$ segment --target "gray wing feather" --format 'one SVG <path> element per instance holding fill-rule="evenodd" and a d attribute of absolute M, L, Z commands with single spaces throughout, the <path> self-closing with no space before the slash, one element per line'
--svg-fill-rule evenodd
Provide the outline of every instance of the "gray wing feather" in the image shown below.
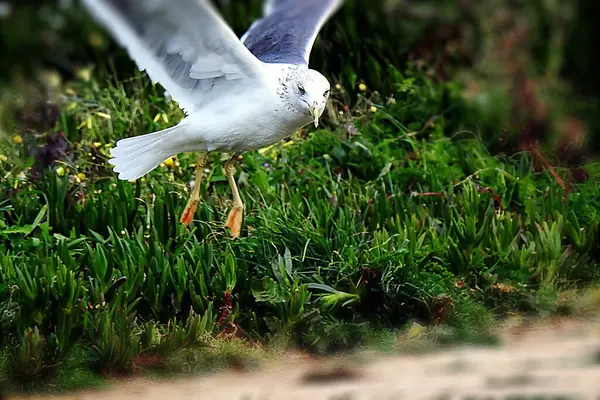
<path fill-rule="evenodd" d="M 186 111 L 191 111 L 202 102 L 202 94 L 210 91 L 218 79 L 234 80 L 260 76 L 262 72 L 261 63 L 241 43 L 207 0 L 82 0 L 92 13 L 110 32 L 115 39 L 126 48 L 140 69 L 145 70 L 154 82 L 159 82 Z"/>
<path fill-rule="evenodd" d="M 339 8 L 344 0 L 266 0 L 264 4 L 264 17 L 253 23 L 247 32 L 242 36 L 241 40 L 252 53 L 260 60 L 267 63 L 287 63 L 299 65 L 308 65 L 310 52 L 320 29 Z"/>

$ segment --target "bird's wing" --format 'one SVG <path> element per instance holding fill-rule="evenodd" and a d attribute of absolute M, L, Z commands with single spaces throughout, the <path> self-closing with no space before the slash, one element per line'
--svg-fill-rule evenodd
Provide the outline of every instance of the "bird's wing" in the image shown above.
<path fill-rule="evenodd" d="M 287 63 L 299 65 L 308 65 L 309 58 L 312 47 L 320 29 L 342 4 L 344 0 L 265 0 L 264 7 L 264 16 L 252 24 L 248 31 L 242 36 L 241 40 L 252 53 L 263 62 L 272 63 Z"/>
<path fill-rule="evenodd" d="M 263 75 L 262 63 L 244 46 L 208 0 L 83 0 L 84 4 L 96 18 L 127 51 L 140 69 L 146 71 L 154 83 L 159 82 L 187 113 L 193 111 L 202 101 L 203 94 L 211 90 L 216 80 L 262 79 Z"/>

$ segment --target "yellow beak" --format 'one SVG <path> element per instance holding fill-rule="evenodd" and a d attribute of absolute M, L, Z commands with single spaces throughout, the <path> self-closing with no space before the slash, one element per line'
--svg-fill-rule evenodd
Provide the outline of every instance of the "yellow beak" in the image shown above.
<path fill-rule="evenodd" d="M 318 104 L 319 103 L 315 102 L 310 106 L 310 112 L 313 117 L 315 127 L 318 127 L 319 121 L 319 116 L 320 112 L 319 109 Z"/>

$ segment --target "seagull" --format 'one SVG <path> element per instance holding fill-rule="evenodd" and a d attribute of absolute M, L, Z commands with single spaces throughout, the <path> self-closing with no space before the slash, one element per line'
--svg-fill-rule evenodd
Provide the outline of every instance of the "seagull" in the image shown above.
<path fill-rule="evenodd" d="M 190 226 L 201 198 L 200 185 L 208 154 L 212 152 L 234 153 L 223 167 L 233 195 L 233 206 L 229 213 L 225 226 L 230 229 L 232 237 L 240 237 L 244 208 L 234 177 L 234 160 L 242 153 L 271 146 L 312 122 L 317 127 L 330 93 L 330 83 L 321 73 L 308 67 L 310 53 L 320 29 L 341 6 L 344 0 L 265 0 L 262 17 L 251 24 L 247 32 L 239 39 L 209 0 L 81 0 L 89 12 L 129 54 L 140 70 L 145 70 L 152 82 L 161 84 L 169 96 L 178 103 L 185 116 L 177 125 L 163 130 L 119 140 L 111 151 L 110 163 L 121 180 L 133 181 L 147 174 L 166 160 L 180 153 L 197 153 L 194 187 L 179 223 Z"/>

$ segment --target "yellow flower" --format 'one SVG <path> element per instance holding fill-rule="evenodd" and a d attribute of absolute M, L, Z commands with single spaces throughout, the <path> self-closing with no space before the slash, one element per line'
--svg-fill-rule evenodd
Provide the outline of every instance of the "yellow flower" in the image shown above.
<path fill-rule="evenodd" d="M 340 84 L 336 84 L 335 87 L 337 90 L 341 90 L 341 88 L 342 88 Z"/>
<path fill-rule="evenodd" d="M 367 87 L 364 83 L 360 83 L 358 87 L 360 91 L 366 91 Z"/>
<path fill-rule="evenodd" d="M 0 162 L 6 162 L 8 160 L 7 156 L 0 154 Z"/>
<path fill-rule="evenodd" d="M 58 176 L 64 176 L 65 172 L 65 169 L 61 166 L 60 166 L 56 168 L 56 172 Z"/>
<path fill-rule="evenodd" d="M 86 177 L 84 173 L 78 173 L 77 176 L 79 182 L 84 181 Z"/>
<path fill-rule="evenodd" d="M 378 110 L 377 109 L 375 106 L 371 106 L 370 109 L 371 112 L 374 113 Z"/>
<path fill-rule="evenodd" d="M 173 168 L 175 159 L 175 157 L 172 157 L 164 161 L 164 165 L 168 168 Z"/>
<path fill-rule="evenodd" d="M 99 142 L 94 142 L 93 145 L 95 148 L 98 148 L 102 146 L 103 145 Z"/>
<path fill-rule="evenodd" d="M 19 135 L 14 135 L 12 139 L 14 143 L 19 144 L 23 143 L 23 140 L 21 136 Z"/>

